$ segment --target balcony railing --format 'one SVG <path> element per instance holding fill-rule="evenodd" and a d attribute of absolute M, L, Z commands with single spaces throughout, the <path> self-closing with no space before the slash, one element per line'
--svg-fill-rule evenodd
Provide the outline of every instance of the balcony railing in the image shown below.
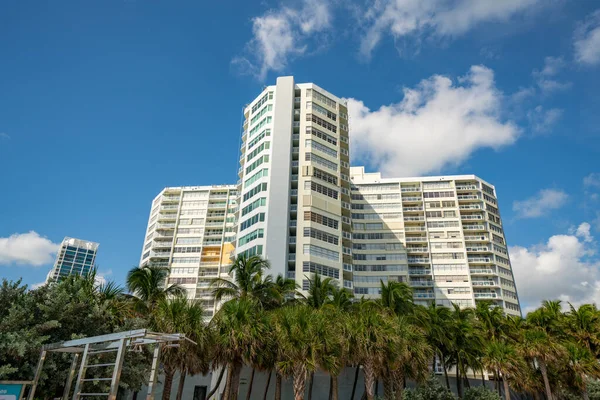
<path fill-rule="evenodd" d="M 402 197 L 402 200 L 407 202 L 414 201 L 420 201 L 423 199 L 420 197 Z"/>
<path fill-rule="evenodd" d="M 477 186 L 473 185 L 457 185 L 456 188 L 458 190 L 476 190 L 478 189 Z"/>
<path fill-rule="evenodd" d="M 288 254 L 288 261 L 292 261 L 291 262 L 296 260 L 296 254 Z"/>
<path fill-rule="evenodd" d="M 485 229 L 484 225 L 463 225 L 463 229 L 466 230 L 485 230 Z"/>
<path fill-rule="evenodd" d="M 425 237 L 406 237 L 406 242 L 426 242 L 427 240 L 427 238 Z"/>
<path fill-rule="evenodd" d="M 299 161 L 295 160 L 297 161 L 292 161 L 292 164 L 291 162 L 292 167 L 298 167 L 299 165 Z"/>
<path fill-rule="evenodd" d="M 475 200 L 480 199 L 480 197 L 476 195 L 458 195 L 458 200 Z"/>
<path fill-rule="evenodd" d="M 464 237 L 465 241 L 489 241 L 489 239 L 487 236 L 483 235 L 470 235 Z"/>
<path fill-rule="evenodd" d="M 463 210 L 476 209 L 481 209 L 483 208 L 479 205 L 461 205 L 460 204 L 459 209 Z"/>
<path fill-rule="evenodd" d="M 424 287 L 433 286 L 433 281 L 411 281 L 410 284 L 411 286 L 415 286 Z"/>
<path fill-rule="evenodd" d="M 477 298 L 496 298 L 498 297 L 496 293 L 474 293 L 474 297 Z"/>
<path fill-rule="evenodd" d="M 466 220 L 482 220 L 483 218 L 483 216 L 479 215 L 461 215 L 461 219 Z"/>
<path fill-rule="evenodd" d="M 291 222 L 290 220 L 289 226 L 291 227 L 295 227 L 297 226 L 297 222 L 296 220 L 292 220 Z"/>
<path fill-rule="evenodd" d="M 403 211 L 423 211 L 423 207 L 405 207 L 404 206 Z"/>
<path fill-rule="evenodd" d="M 296 244 L 296 239 L 297 239 L 294 235 L 293 237 L 289 237 L 288 243 L 291 244 Z"/>
<path fill-rule="evenodd" d="M 469 257 L 468 260 L 469 263 L 487 263 L 491 262 L 491 258 L 485 257 Z"/>
<path fill-rule="evenodd" d="M 496 272 L 491 269 L 487 269 L 483 268 L 485 269 L 470 269 L 470 272 L 472 275 L 477 274 L 496 274 L 494 273 Z"/>
<path fill-rule="evenodd" d="M 408 263 L 428 263 L 430 262 L 429 258 L 414 258 L 408 257 Z"/>
<path fill-rule="evenodd" d="M 425 227 L 424 226 L 422 227 L 405 227 L 405 232 L 421 232 L 425 231 Z"/>
<path fill-rule="evenodd" d="M 436 296 L 432 293 L 414 293 L 413 296 L 414 298 L 425 299 L 434 299 L 435 297 Z"/>
<path fill-rule="evenodd" d="M 431 270 L 429 269 L 410 269 L 409 267 L 409 275 L 431 275 Z"/>
<path fill-rule="evenodd" d="M 291 196 L 297 196 L 298 194 L 298 189 L 292 189 L 290 192 Z"/>
<path fill-rule="evenodd" d="M 472 285 L 475 286 L 497 286 L 498 284 L 496 282 L 492 281 L 472 281 Z"/>
<path fill-rule="evenodd" d="M 428 247 L 407 247 L 407 249 L 406 250 L 410 252 L 427 252 L 429 251 Z"/>
<path fill-rule="evenodd" d="M 416 216 L 418 217 L 404 217 L 404 221 L 424 221 L 424 217 Z"/>
<path fill-rule="evenodd" d="M 479 247 L 466 247 L 466 250 L 469 251 L 477 252 L 486 251 L 490 251 L 492 250 L 485 246 L 481 246 Z"/>
<path fill-rule="evenodd" d="M 401 192 L 419 192 L 421 190 L 420 186 L 415 186 L 413 187 L 403 187 L 401 188 Z"/>

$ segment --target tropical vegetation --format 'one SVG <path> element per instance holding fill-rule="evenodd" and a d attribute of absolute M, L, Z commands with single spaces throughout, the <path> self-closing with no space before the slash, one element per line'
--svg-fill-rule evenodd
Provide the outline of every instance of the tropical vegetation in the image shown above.
<path fill-rule="evenodd" d="M 338 378 L 345 368 L 350 368 L 354 377 L 351 399 L 403 399 L 408 400 L 455 399 L 450 387 L 464 400 L 509 399 L 512 393 L 539 399 L 600 399 L 600 311 L 591 304 L 576 306 L 558 301 L 546 301 L 524 318 L 506 315 L 491 302 L 478 302 L 476 308 L 444 307 L 433 304 L 425 307 L 414 303 L 411 288 L 400 281 L 381 282 L 381 297 L 377 300 L 353 298 L 352 293 L 336 285 L 334 279 L 313 274 L 305 276 L 305 290 L 300 291 L 293 280 L 269 274 L 270 263 L 257 256 L 250 257 L 238 256 L 229 268 L 232 279 L 215 279 L 211 285 L 218 310 L 210 319 L 200 303 L 186 299 L 184 289 L 177 285 L 167 285 L 168 269 L 150 266 L 132 269 L 128 275 L 126 290 L 112 283 L 97 284 L 95 276 L 73 277 L 32 290 L 19 282 L 3 281 L 0 290 L 0 380 L 32 378 L 41 344 L 143 327 L 156 331 L 185 333 L 193 342 L 163 350 L 162 365 L 164 380 L 163 400 L 169 399 L 174 385 L 177 400 L 184 398 L 183 387 L 186 376 L 214 371 L 220 377 L 208 396 L 232 400 L 239 399 L 242 368 L 251 371 L 245 398 L 266 398 L 274 377 L 274 399 L 281 399 L 283 379 L 291 382 L 295 399 L 312 399 L 315 371 L 329 376 L 329 399 L 339 400 Z M 38 389 L 39 398 L 50 398 L 60 394 L 68 366 L 68 359 L 58 356 L 49 358 Z M 148 371 L 150 356 L 148 352 L 127 354 L 134 362 L 126 361 L 121 381 L 122 389 L 140 390 Z M 267 373 L 268 379 L 265 388 L 254 387 L 255 372 Z"/>

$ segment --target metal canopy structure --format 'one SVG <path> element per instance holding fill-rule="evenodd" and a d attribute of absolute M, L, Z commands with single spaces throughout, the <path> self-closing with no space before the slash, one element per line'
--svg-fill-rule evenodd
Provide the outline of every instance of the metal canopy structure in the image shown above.
<path fill-rule="evenodd" d="M 171 334 L 151 332 L 145 329 L 140 329 L 92 337 L 52 343 L 43 346 L 30 392 L 27 400 L 33 400 L 45 359 L 48 353 L 73 353 L 73 358 L 63 393 L 62 400 L 68 400 L 77 365 L 79 364 L 79 370 L 72 400 L 78 400 L 86 398 L 105 398 L 109 400 L 116 400 L 117 392 L 125 354 L 128 347 L 137 349 L 144 345 L 154 345 L 153 357 L 146 400 L 153 400 L 158 372 L 160 351 L 162 347 L 178 346 L 178 342 L 185 340 L 192 341 L 186 338 L 184 334 Z M 100 381 L 110 381 L 110 389 L 108 393 L 88 392 L 84 391 L 85 382 L 98 382 Z M 86 378 L 86 371 L 91 368 L 100 368 L 111 376 Z M 114 362 L 93 362 L 94 355 L 115 353 Z"/>

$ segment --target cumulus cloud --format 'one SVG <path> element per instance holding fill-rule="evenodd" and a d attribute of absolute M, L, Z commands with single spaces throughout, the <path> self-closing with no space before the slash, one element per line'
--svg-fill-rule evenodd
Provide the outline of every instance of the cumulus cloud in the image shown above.
<path fill-rule="evenodd" d="M 513 209 L 516 213 L 518 218 L 534 218 L 546 215 L 551 211 L 560 208 L 565 205 L 568 199 L 568 195 L 561 190 L 548 189 L 541 190 L 534 196 L 525 200 L 519 201 L 515 201 L 513 204 Z"/>
<path fill-rule="evenodd" d="M 528 112 L 527 115 L 531 128 L 535 133 L 544 133 L 550 131 L 553 127 L 563 115 L 563 110 L 558 108 L 553 108 L 546 110 L 540 104 L 538 106 Z"/>
<path fill-rule="evenodd" d="M 52 242 L 52 241 L 40 235 L 34 231 L 27 232 L 29 233 L 14 234 L 6 238 L 0 238 L 0 265 L 20 264 L 24 265 L 39 266 L 51 263 L 60 245 Z"/>
<path fill-rule="evenodd" d="M 526 311 L 538 307 L 541 300 L 550 299 L 559 299 L 577 304 L 598 302 L 600 298 L 600 261 L 597 256 L 597 245 L 590 233 L 590 225 L 585 222 L 573 229 L 571 234 L 563 234 L 551 236 L 546 243 L 529 247 L 513 246 L 509 248 L 511 262 L 522 306 Z"/>
<path fill-rule="evenodd" d="M 301 55 L 306 53 L 308 40 L 316 33 L 324 31 L 330 27 L 331 17 L 329 6 L 327 0 L 303 0 L 298 8 L 283 7 L 277 10 L 271 10 L 261 16 L 252 19 L 253 31 L 253 39 L 247 43 L 247 56 L 237 57 L 232 60 L 232 64 L 238 68 L 241 73 L 254 75 L 263 81 L 269 71 L 282 71 L 292 57 Z"/>
<path fill-rule="evenodd" d="M 382 0 L 374 2 L 361 16 L 365 26 L 365 32 L 361 42 L 361 53 L 365 56 L 369 56 L 381 40 L 383 36 L 389 34 L 396 40 L 411 36 L 457 36 L 465 33 L 481 23 L 497 21 L 505 21 L 541 2 L 541 0 L 481 0 L 477 1 L 469 0 Z"/>
<path fill-rule="evenodd" d="M 482 148 L 498 149 L 515 142 L 520 131 L 511 121 L 502 121 L 501 114 L 503 94 L 495 87 L 493 70 L 482 66 L 472 66 L 468 74 L 454 82 L 450 78 L 436 75 L 422 81 L 414 88 L 404 88 L 404 98 L 398 103 L 371 110 L 360 100 L 348 99 L 348 105 L 351 122 L 351 137 L 354 161 L 364 162 L 381 171 L 384 175 L 407 176 L 439 171 L 445 166 L 461 164 L 476 150 Z"/>
<path fill-rule="evenodd" d="M 588 16 L 585 21 L 581 23 L 575 31 L 574 40 L 575 60 L 581 64 L 592 65 L 600 64 L 600 10 L 597 10 Z"/>

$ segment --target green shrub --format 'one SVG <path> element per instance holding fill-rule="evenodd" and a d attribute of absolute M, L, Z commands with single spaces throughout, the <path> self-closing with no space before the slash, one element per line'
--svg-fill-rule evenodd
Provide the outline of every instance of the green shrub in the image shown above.
<path fill-rule="evenodd" d="M 431 375 L 426 382 L 415 389 L 409 389 L 404 392 L 403 400 L 456 400 L 456 397 L 444 386 L 441 383 L 435 375 Z"/>
<path fill-rule="evenodd" d="M 501 400 L 500 396 L 494 391 L 488 389 L 481 386 L 477 386 L 479 387 L 475 387 L 467 389 L 463 397 L 463 400 Z"/>

